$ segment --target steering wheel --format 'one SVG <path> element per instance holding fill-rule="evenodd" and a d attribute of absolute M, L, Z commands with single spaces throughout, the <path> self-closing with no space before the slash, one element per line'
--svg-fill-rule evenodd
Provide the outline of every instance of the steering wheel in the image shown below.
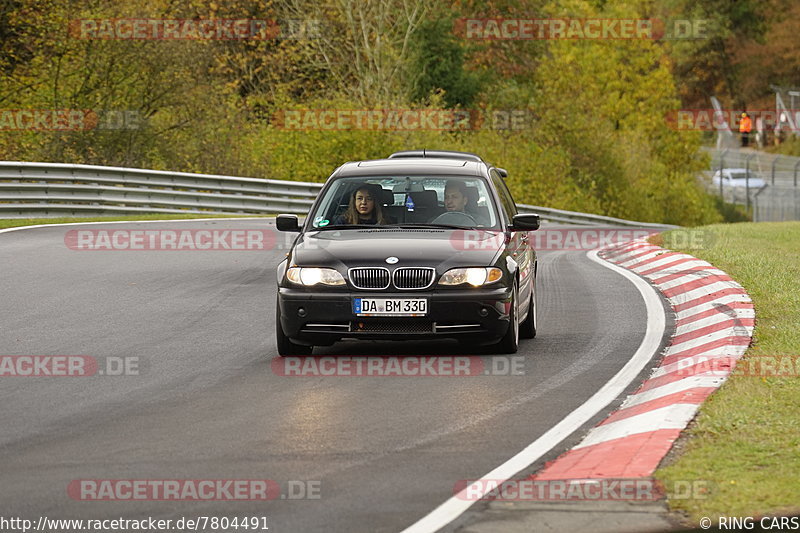
<path fill-rule="evenodd" d="M 448 211 L 438 216 L 429 223 L 435 224 L 446 224 L 464 226 L 473 226 L 477 225 L 477 222 L 473 216 L 467 213 L 458 211 Z"/>

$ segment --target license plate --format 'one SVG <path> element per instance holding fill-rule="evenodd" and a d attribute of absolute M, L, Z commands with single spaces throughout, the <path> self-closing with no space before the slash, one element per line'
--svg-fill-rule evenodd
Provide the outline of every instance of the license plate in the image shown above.
<path fill-rule="evenodd" d="M 353 311 L 355 315 L 360 316 L 423 316 L 427 315 L 427 306 L 428 300 L 424 298 L 353 298 Z"/>

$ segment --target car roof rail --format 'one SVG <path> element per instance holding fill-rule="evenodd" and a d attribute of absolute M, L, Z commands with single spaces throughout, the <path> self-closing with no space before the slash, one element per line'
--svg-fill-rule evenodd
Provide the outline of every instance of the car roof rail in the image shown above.
<path fill-rule="evenodd" d="M 484 162 L 481 157 L 473 153 L 455 151 L 429 150 L 424 149 L 420 150 L 412 150 L 395 152 L 388 156 L 389 159 L 412 158 L 440 158 L 462 160 L 478 162 Z"/>

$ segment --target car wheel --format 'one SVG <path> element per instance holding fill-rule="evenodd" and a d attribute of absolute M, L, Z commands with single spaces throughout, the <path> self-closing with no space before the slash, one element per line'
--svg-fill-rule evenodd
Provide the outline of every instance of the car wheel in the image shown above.
<path fill-rule="evenodd" d="M 532 287 L 529 308 L 527 317 L 520 325 L 520 338 L 528 339 L 535 338 L 537 332 L 536 309 L 536 303 L 535 288 Z"/>
<path fill-rule="evenodd" d="M 282 328 L 280 320 L 280 306 L 276 298 L 276 324 L 275 331 L 278 355 L 283 356 L 298 356 L 311 355 L 313 351 L 313 346 L 300 345 L 293 342 L 286 336 Z"/>
<path fill-rule="evenodd" d="M 518 298 L 518 291 L 516 281 L 513 286 L 509 314 L 509 326 L 507 331 L 503 338 L 498 343 L 496 347 L 499 353 L 517 353 L 519 342 L 519 329 L 517 304 Z"/>

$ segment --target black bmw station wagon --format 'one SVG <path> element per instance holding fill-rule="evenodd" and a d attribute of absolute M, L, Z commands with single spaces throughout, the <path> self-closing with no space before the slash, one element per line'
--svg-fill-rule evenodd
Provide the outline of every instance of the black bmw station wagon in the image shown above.
<path fill-rule="evenodd" d="M 314 346 L 329 345 L 343 339 L 411 340 L 449 338 L 476 345 L 494 345 L 495 352 L 516 353 L 520 338 L 533 338 L 536 333 L 536 255 L 529 242 L 528 231 L 539 229 L 539 215 L 519 213 L 503 179 L 508 173 L 487 163 L 473 153 L 420 150 L 394 153 L 386 159 L 346 163 L 333 171 L 301 226 L 296 215 L 278 215 L 277 230 L 299 232 L 285 260 L 277 267 L 276 339 L 279 355 L 311 355 Z"/>

